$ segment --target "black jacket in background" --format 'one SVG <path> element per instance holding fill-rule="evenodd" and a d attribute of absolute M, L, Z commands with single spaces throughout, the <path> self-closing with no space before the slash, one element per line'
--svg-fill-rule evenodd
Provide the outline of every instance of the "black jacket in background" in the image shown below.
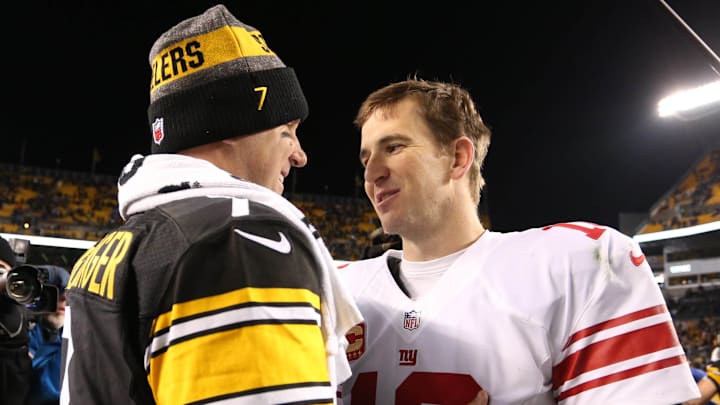
<path fill-rule="evenodd" d="M 0 402 L 4 405 L 24 405 L 27 401 L 30 387 L 32 364 L 28 352 L 29 336 L 22 306 L 5 296 L 0 296 Z"/>

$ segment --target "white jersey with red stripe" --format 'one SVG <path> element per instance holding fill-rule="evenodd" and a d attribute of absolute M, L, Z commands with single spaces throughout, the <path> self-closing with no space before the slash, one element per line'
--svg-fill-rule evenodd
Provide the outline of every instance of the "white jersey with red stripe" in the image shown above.
<path fill-rule="evenodd" d="M 401 252 L 393 249 L 376 258 L 341 265 L 339 273 L 355 297 L 365 320 L 348 334 L 348 355 L 354 375 L 340 387 L 344 405 L 385 404 L 467 404 L 481 388 L 490 394 L 490 404 L 675 404 L 699 396 L 665 302 L 637 242 L 614 229 L 584 222 L 571 222 L 518 232 L 502 233 L 488 231 L 464 252 L 426 295 L 414 300 L 404 294 L 393 276 L 389 263 L 401 257 Z"/>

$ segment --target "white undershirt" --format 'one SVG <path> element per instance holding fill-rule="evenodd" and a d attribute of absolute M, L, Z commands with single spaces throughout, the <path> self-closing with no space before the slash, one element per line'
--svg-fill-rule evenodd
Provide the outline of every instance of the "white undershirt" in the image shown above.
<path fill-rule="evenodd" d="M 421 297 L 428 293 L 436 283 L 454 262 L 460 256 L 467 250 L 463 249 L 459 251 L 440 258 L 427 261 L 412 261 L 402 258 L 400 265 L 400 279 L 406 288 L 411 298 L 416 299 Z"/>

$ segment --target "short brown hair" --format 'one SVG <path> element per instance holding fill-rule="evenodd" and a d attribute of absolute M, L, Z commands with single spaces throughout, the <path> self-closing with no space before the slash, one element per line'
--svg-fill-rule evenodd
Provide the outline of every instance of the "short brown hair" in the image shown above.
<path fill-rule="evenodd" d="M 406 80 L 390 84 L 371 93 L 362 104 L 353 123 L 360 129 L 376 110 L 391 109 L 401 101 L 407 98 L 417 99 L 420 113 L 423 117 L 442 148 L 446 147 L 459 137 L 466 136 L 472 141 L 475 147 L 475 154 L 469 177 L 471 190 L 476 204 L 479 203 L 481 191 L 485 184 L 481 169 L 489 148 L 491 131 L 484 123 L 469 92 L 457 84 L 435 81 L 430 81 L 414 78 L 410 78 Z"/>

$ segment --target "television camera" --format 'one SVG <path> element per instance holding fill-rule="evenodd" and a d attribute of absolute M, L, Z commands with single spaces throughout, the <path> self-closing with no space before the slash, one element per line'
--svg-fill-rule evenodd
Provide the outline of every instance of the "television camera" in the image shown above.
<path fill-rule="evenodd" d="M 57 303 L 59 295 L 59 288 L 48 282 L 49 278 L 49 272 L 47 268 L 24 264 L 0 274 L 0 295 L 5 295 L 23 306 L 32 313 L 51 313 L 57 311 Z"/>

